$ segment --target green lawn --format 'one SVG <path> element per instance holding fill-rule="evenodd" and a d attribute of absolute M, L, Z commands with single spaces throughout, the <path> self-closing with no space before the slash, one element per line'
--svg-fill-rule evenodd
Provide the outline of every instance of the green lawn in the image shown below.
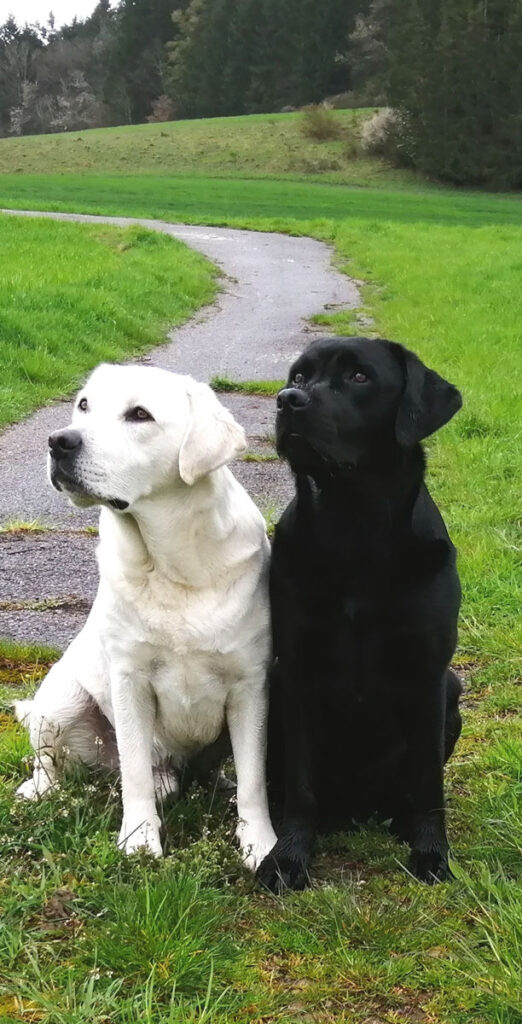
<path fill-rule="evenodd" d="M 161 865 L 124 861 L 113 848 L 119 800 L 109 780 L 72 781 L 45 806 L 13 806 L 12 789 L 24 771 L 28 740 L 9 715 L 8 701 L 15 692 L 31 690 L 50 656 L 5 648 L 0 668 L 5 703 L 0 814 L 5 866 L 0 882 L 0 1021 L 41 1020 L 48 1024 L 179 1024 L 192 1021 L 225 1024 L 316 1021 L 376 1024 L 519 1024 L 522 1020 L 522 792 L 520 494 L 522 207 L 519 198 L 442 190 L 354 188 L 310 182 L 73 174 L 46 178 L 21 174 L 0 178 L 0 204 L 148 216 L 284 230 L 313 235 L 332 243 L 339 266 L 366 282 L 363 313 L 374 316 L 374 330 L 409 345 L 463 391 L 464 409 L 429 445 L 429 481 L 459 548 L 464 593 L 458 665 L 466 678 L 465 731 L 448 771 L 449 822 L 457 879 L 430 890 L 411 880 L 403 868 L 408 852 L 377 827 L 323 841 L 316 860 L 316 888 L 280 901 L 253 890 L 230 847 L 234 816 L 225 801 L 197 792 L 165 813 L 170 855 Z M 335 331 L 357 330 L 357 313 L 321 317 Z"/>
<path fill-rule="evenodd" d="M 202 303 L 212 301 L 216 288 L 214 269 L 201 256 L 171 238 L 138 228 L 121 229 L 105 225 L 82 225 L 0 216 L 0 244 L 2 255 L 2 273 L 0 281 L 0 336 L 1 340 L 0 425 L 15 421 L 52 398 L 71 393 L 88 370 L 103 360 L 120 361 L 163 341 L 167 327 L 186 320 Z"/>
<path fill-rule="evenodd" d="M 355 216 L 381 221 L 390 220 L 413 224 L 422 222 L 475 227 L 489 225 L 522 225 L 522 202 L 518 196 L 458 192 L 454 190 L 437 190 L 418 187 L 408 191 L 396 189 L 386 176 L 383 182 L 384 188 L 360 188 L 326 184 L 321 181 L 292 181 L 276 179 L 225 179 L 212 177 L 98 174 L 64 174 L 43 175 L 29 174 L 0 174 L 0 208 L 38 209 L 159 218 L 197 223 L 240 225 L 250 218 L 255 218 L 257 227 L 291 227 L 288 220 L 343 220 Z M 0 154 L 3 146 L 8 140 L 0 140 Z"/>

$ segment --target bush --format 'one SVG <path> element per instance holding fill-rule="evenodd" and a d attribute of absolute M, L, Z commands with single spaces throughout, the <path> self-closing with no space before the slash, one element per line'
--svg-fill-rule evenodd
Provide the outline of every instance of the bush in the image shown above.
<path fill-rule="evenodd" d="M 151 113 L 147 116 L 146 120 L 150 123 L 159 123 L 173 120 L 176 115 L 176 110 L 175 105 L 168 95 L 162 94 L 153 101 Z"/>
<path fill-rule="evenodd" d="M 330 107 L 323 104 L 316 104 L 305 107 L 303 111 L 301 125 L 302 132 L 306 137 L 320 141 L 337 139 L 341 136 L 342 132 L 341 126 Z"/>
<path fill-rule="evenodd" d="M 397 112 L 391 108 L 386 107 L 376 112 L 372 117 L 365 121 L 361 129 L 360 140 L 361 150 L 367 154 L 384 157 L 390 159 L 397 157 L 397 139 L 400 128 L 400 118 Z"/>

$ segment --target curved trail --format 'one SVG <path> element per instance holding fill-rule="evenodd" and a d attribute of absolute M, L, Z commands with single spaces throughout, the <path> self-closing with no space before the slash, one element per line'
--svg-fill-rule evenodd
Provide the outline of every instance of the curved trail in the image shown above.
<path fill-rule="evenodd" d="M 223 289 L 213 305 L 202 308 L 188 323 L 168 333 L 168 342 L 147 353 L 145 361 L 207 381 L 216 374 L 237 380 L 285 378 L 290 362 L 318 333 L 306 322 L 310 316 L 328 309 L 354 307 L 360 303 L 355 283 L 332 267 L 330 247 L 315 240 L 270 233 L 184 225 L 154 220 L 6 210 L 7 214 L 91 223 L 103 222 L 121 226 L 137 225 L 169 234 L 201 252 L 221 269 Z M 0 637 L 64 647 L 83 623 L 96 589 L 94 538 L 79 532 L 98 521 L 97 510 L 75 510 L 50 488 L 45 477 L 45 460 L 48 433 L 70 421 L 69 403 L 62 402 L 39 411 L 22 423 L 6 429 L 0 437 L 0 525 L 15 521 L 38 521 L 55 528 L 53 532 L 0 535 Z M 273 461 L 251 462 L 238 461 L 232 469 L 261 507 L 281 509 L 293 491 L 285 467 Z M 247 430 L 250 449 L 259 454 L 271 454 L 269 438 L 273 431 L 274 400 L 229 394 L 221 398 Z"/>

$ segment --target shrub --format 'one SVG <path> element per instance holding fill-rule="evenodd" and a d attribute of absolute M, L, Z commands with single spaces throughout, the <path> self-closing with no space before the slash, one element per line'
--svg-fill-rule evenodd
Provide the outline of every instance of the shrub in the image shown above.
<path fill-rule="evenodd" d="M 323 104 L 314 104 L 303 108 L 301 127 L 302 132 L 306 137 L 321 141 L 337 139 L 342 135 L 341 126 L 330 107 Z"/>
<path fill-rule="evenodd" d="M 176 114 L 175 105 L 168 95 L 162 94 L 153 101 L 151 113 L 148 115 L 146 120 L 150 123 L 159 123 L 173 120 Z"/>
<path fill-rule="evenodd" d="M 378 111 L 363 124 L 360 135 L 360 145 L 363 153 L 390 158 L 397 158 L 397 137 L 400 126 L 400 119 L 398 113 L 391 108 L 386 107 Z"/>

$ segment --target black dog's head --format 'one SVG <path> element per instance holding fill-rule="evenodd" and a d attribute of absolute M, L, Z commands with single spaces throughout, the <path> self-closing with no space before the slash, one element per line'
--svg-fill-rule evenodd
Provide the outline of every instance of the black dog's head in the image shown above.
<path fill-rule="evenodd" d="M 412 448 L 451 419 L 463 403 L 459 391 L 402 346 L 386 340 L 355 337 L 333 337 L 315 342 L 298 358 L 291 368 L 287 384 L 277 397 L 276 435 L 278 452 L 287 459 L 295 472 L 316 476 L 352 475 L 355 469 L 372 464 L 376 456 L 392 450 Z"/>

